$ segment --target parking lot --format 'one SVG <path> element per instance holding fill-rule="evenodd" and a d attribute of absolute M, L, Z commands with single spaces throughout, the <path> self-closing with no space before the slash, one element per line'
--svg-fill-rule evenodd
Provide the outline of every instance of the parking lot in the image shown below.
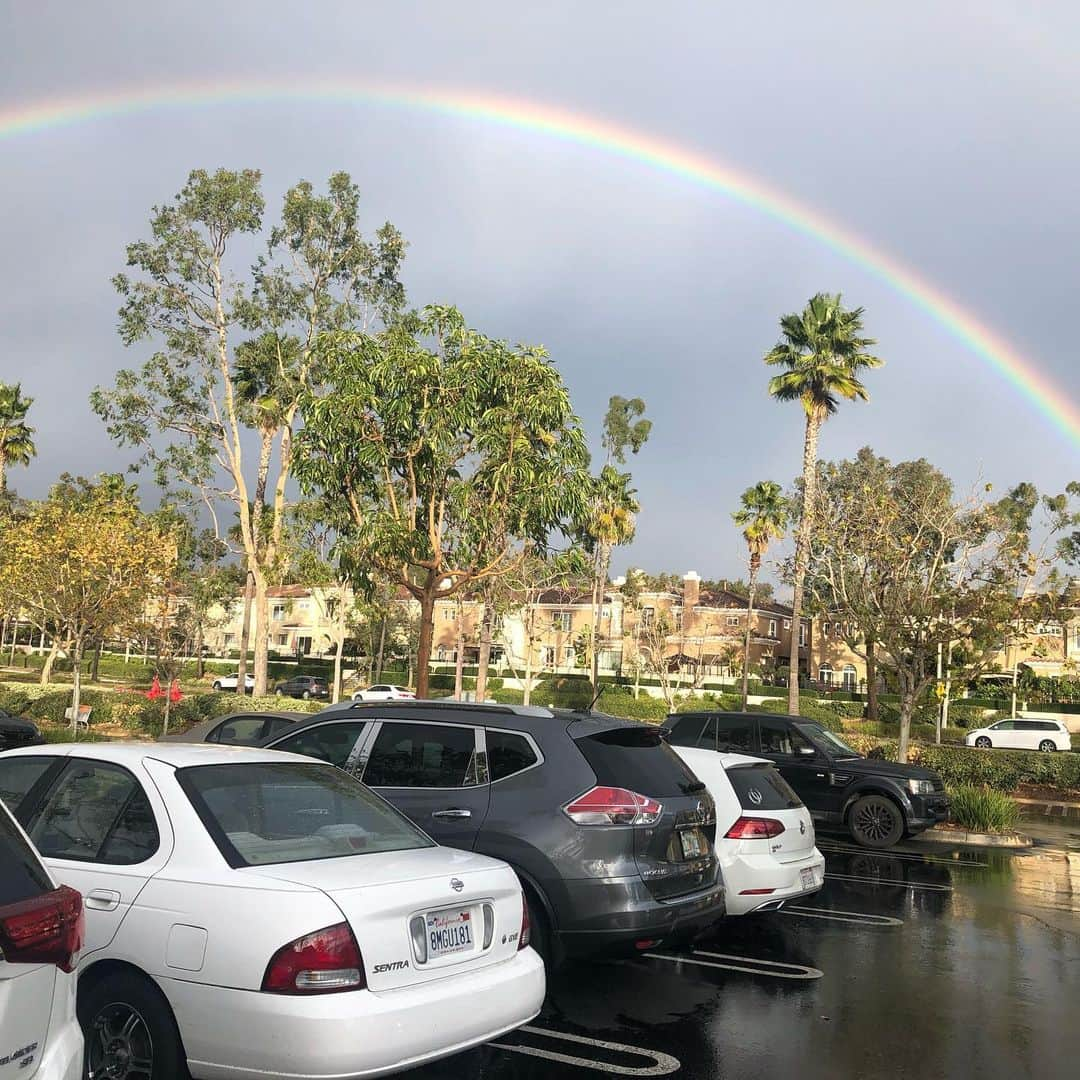
<path fill-rule="evenodd" d="M 483 1048 L 408 1074 L 418 1079 L 678 1076 L 682 1078 L 750 1077 L 1075 1077 L 1080 1050 L 1076 1008 L 1080 986 L 1080 827 L 1032 825 L 1038 844 L 1029 851 L 1011 853 L 910 842 L 881 855 L 861 851 L 840 838 L 820 837 L 827 873 L 824 890 L 805 904 L 780 913 L 729 922 L 718 935 L 689 949 L 658 950 L 637 960 L 571 966 L 551 980 L 543 1013 L 531 1026 Z"/>

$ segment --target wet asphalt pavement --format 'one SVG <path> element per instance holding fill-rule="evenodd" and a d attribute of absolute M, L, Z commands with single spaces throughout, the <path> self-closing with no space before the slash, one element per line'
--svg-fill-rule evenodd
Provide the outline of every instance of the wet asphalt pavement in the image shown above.
<path fill-rule="evenodd" d="M 551 979 L 544 1010 L 532 1026 L 487 1046 L 407 1074 L 410 1080 L 576 1078 L 671 1076 L 684 1080 L 819 1077 L 954 1077 L 1055 1079 L 1080 1076 L 1080 825 L 1038 820 L 1029 825 L 1037 847 L 1014 853 L 913 841 L 880 856 L 860 850 L 839 836 L 818 838 L 827 863 L 824 889 L 794 911 L 731 920 L 707 942 L 638 959 L 574 965 Z"/>

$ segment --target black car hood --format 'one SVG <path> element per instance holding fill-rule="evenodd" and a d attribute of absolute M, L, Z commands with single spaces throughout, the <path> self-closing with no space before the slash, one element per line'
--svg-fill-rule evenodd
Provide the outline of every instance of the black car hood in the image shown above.
<path fill-rule="evenodd" d="M 9 716 L 0 716 L 0 731 L 25 734 L 38 732 L 37 725 L 26 719 Z"/>
<path fill-rule="evenodd" d="M 902 779 L 939 779 L 938 774 L 932 770 L 921 766 L 910 764 L 903 764 L 882 759 L 857 757 L 859 758 L 832 758 L 834 770 L 850 773 L 854 776 L 884 776 Z"/>

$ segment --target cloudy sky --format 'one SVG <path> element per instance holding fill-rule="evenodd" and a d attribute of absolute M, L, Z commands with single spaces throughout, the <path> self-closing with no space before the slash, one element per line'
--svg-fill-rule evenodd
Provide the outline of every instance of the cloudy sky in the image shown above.
<path fill-rule="evenodd" d="M 774 218 L 712 189 L 604 151 L 468 118 L 366 104 L 256 101 L 243 104 L 175 105 L 5 136 L 0 117 L 0 380 L 19 380 L 33 397 L 39 457 L 10 478 L 21 494 L 39 496 L 62 470 L 92 473 L 127 463 L 86 403 L 90 389 L 143 357 L 118 341 L 111 276 L 123 267 L 125 243 L 144 235 L 150 206 L 172 197 L 192 167 L 261 168 L 271 207 L 294 181 L 348 170 L 362 189 L 368 226 L 390 218 L 411 241 L 406 278 L 412 302 L 451 301 L 488 334 L 545 344 L 560 365 L 594 441 L 609 394 L 642 395 L 656 428 L 632 468 L 643 505 L 637 541 L 615 563 L 732 577 L 744 572 L 744 547 L 729 518 L 742 490 L 761 478 L 789 482 L 800 466 L 802 423 L 798 408 L 770 403 L 761 357 L 776 340 L 778 315 L 799 308 L 815 291 L 839 291 L 862 307 L 887 367 L 869 375 L 870 404 L 846 406 L 822 434 L 822 457 L 846 457 L 866 443 L 895 460 L 925 456 L 966 486 L 990 480 L 998 490 L 1025 479 L 1049 492 L 1080 476 L 1080 446 L 962 341 L 881 277 Z M 300 89 L 327 78 L 511 98 L 620 125 L 683 147 L 778 190 L 905 265 L 1006 340 L 1075 405 L 1080 396 L 1080 348 L 1072 322 L 1080 290 L 1076 178 L 1080 170 L 1080 90 L 1072 47 L 1080 34 L 1080 6 L 984 0 L 947 4 L 775 3 L 498 2 L 186 2 L 181 5 L 0 0 L 0 115 L 61 99 L 253 81 Z"/>

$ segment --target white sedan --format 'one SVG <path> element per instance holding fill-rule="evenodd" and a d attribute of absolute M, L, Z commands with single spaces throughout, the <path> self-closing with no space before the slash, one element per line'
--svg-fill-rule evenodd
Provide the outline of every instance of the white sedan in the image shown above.
<path fill-rule="evenodd" d="M 1002 748 L 1035 750 L 1044 752 L 1067 751 L 1071 749 L 1071 735 L 1063 722 L 1052 720 L 1017 717 L 1000 721 L 986 727 L 969 731 L 965 737 L 966 745 L 981 748 Z"/>
<path fill-rule="evenodd" d="M 218 691 L 235 691 L 239 684 L 240 676 L 239 672 L 233 672 L 231 673 L 217 676 L 212 683 L 213 690 Z M 252 673 L 245 673 L 244 681 L 245 691 L 250 692 L 254 691 L 255 679 Z"/>
<path fill-rule="evenodd" d="M 415 693 L 407 688 L 395 685 L 385 684 L 377 684 L 355 692 L 352 696 L 352 702 L 368 702 L 394 700 L 415 700 Z"/>
<path fill-rule="evenodd" d="M 528 944 L 527 909 L 514 871 L 499 860 L 439 846 L 386 802 L 340 769 L 306 757 L 256 749 L 158 743 L 61 745 L 0 755 L 0 786 L 57 880 L 82 891 L 86 906 L 86 942 L 79 969 L 79 1014 L 85 1034 L 88 1074 L 113 1079 L 182 1074 L 213 1080 L 238 1077 L 369 1077 L 400 1071 L 492 1039 L 531 1020 L 540 1010 L 545 990 L 543 964 Z"/>
<path fill-rule="evenodd" d="M 725 885 L 727 915 L 777 910 L 789 901 L 805 897 L 820 890 L 824 882 L 824 858 L 817 846 L 811 813 L 769 760 L 697 748 L 671 747 L 706 786 L 716 805 L 716 834 L 715 847 Z"/>

